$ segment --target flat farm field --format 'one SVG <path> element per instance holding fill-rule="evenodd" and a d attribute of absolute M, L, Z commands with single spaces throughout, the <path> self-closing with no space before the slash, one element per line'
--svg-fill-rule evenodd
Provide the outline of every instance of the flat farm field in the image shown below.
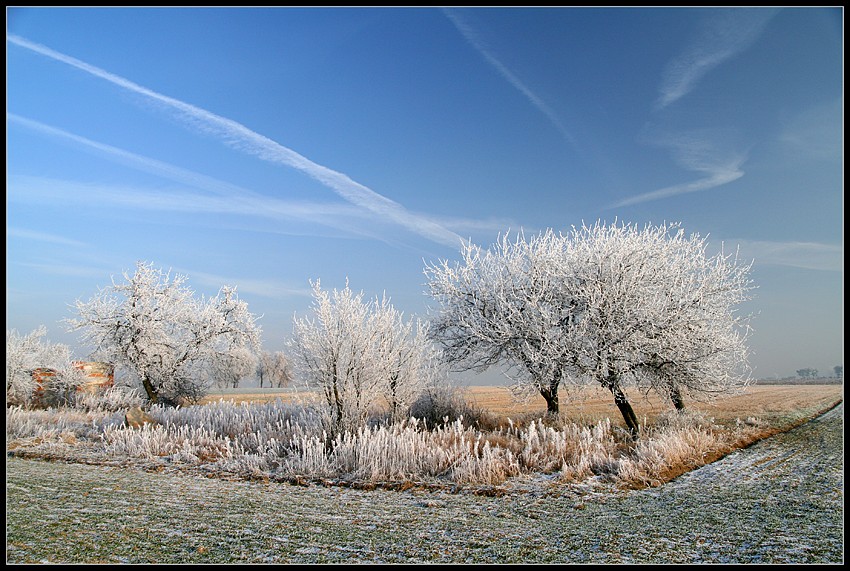
<path fill-rule="evenodd" d="M 758 417 L 771 424 L 793 422 L 805 411 L 808 416 L 812 410 L 825 410 L 843 398 L 843 384 L 791 384 L 751 385 L 740 394 L 723 397 L 712 403 L 686 402 L 689 409 L 699 411 L 721 423 L 734 422 L 739 418 Z M 517 402 L 505 386 L 471 386 L 459 389 L 467 402 L 475 408 L 487 411 L 498 417 L 517 418 L 539 417 L 545 414 L 545 403 L 541 396 L 524 402 Z M 560 404 L 562 414 L 565 418 L 579 422 L 594 422 L 609 417 L 615 424 L 623 421 L 611 395 L 599 389 L 587 388 L 572 396 L 562 391 Z M 202 400 L 202 404 L 222 400 L 237 402 L 267 402 L 280 399 L 284 402 L 296 402 L 309 403 L 318 397 L 315 393 L 300 391 L 291 388 L 273 389 L 233 389 L 212 393 Z M 659 414 L 672 408 L 668 403 L 664 403 L 654 394 L 647 396 L 630 394 L 632 406 L 643 423 L 652 423 Z"/>

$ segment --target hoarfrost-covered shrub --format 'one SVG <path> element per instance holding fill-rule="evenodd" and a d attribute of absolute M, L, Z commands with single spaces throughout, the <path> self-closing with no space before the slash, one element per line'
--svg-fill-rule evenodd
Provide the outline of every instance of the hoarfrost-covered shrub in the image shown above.
<path fill-rule="evenodd" d="M 328 434 L 332 438 L 346 431 L 354 431 L 366 424 L 378 405 L 386 405 L 391 422 L 402 420 L 402 416 L 424 387 L 432 380 L 438 362 L 433 348 L 427 338 L 427 327 L 419 321 L 407 320 L 385 298 L 365 301 L 363 292 L 355 293 L 347 284 L 343 290 L 321 290 L 320 281 L 313 283 L 312 317 L 296 318 L 293 325 L 294 334 L 289 344 L 296 370 L 307 386 L 320 394 Z"/>
<path fill-rule="evenodd" d="M 699 429 L 707 431 L 713 430 L 717 428 L 713 419 L 700 412 L 694 411 L 664 411 L 658 415 L 652 428 L 653 433 L 668 430 Z"/>
<path fill-rule="evenodd" d="M 327 434 L 322 411 L 279 401 L 252 404 L 221 401 L 202 406 L 174 407 L 154 405 L 147 410 L 156 423 L 133 429 L 124 424 L 124 412 L 92 407 L 32 410 L 17 406 L 7 407 L 7 448 L 27 447 L 44 453 L 72 457 L 74 448 L 113 461 L 191 467 L 212 476 L 220 475 L 301 480 L 321 479 L 370 483 L 405 482 L 468 485 L 497 485 L 517 476 L 559 473 L 560 482 L 580 482 L 594 478 L 628 487 L 651 486 L 701 464 L 761 431 L 754 419 L 723 429 L 704 416 L 675 413 L 662 416 L 656 425 L 642 427 L 642 438 L 636 442 L 613 427 L 609 418 L 587 426 L 566 422 L 553 423 L 548 417 L 487 432 L 466 424 L 462 418 L 428 427 L 419 419 L 361 427 L 332 436 Z"/>
<path fill-rule="evenodd" d="M 248 354 L 259 350 L 261 332 L 256 323 L 256 317 L 248 312 L 247 304 L 238 298 L 235 287 L 222 286 L 217 296 L 211 298 L 197 297 L 187 284 L 187 277 L 179 274 L 173 276 L 147 263 L 139 262 L 133 275 L 124 272 L 125 283 L 113 283 L 88 301 L 77 300 L 75 306 L 78 317 L 66 321 L 70 329 L 82 331 L 82 342 L 97 346 L 96 357 L 120 366 L 142 386 L 151 403 L 176 404 L 182 402 L 196 402 L 207 393 L 214 371 L 229 370 L 235 364 L 244 365 Z"/>
<path fill-rule="evenodd" d="M 164 426 L 171 427 L 192 426 L 205 428 L 222 437 L 226 437 L 240 444 L 247 451 L 259 450 L 263 443 L 273 439 L 277 442 L 287 442 L 292 438 L 306 433 L 310 434 L 321 433 L 323 426 L 321 414 L 313 408 L 284 403 L 279 400 L 266 403 L 236 403 L 222 400 L 202 406 L 182 407 L 178 408 L 155 406 L 150 409 L 151 416 Z"/>
<path fill-rule="evenodd" d="M 6 408 L 6 426 L 7 446 L 10 441 L 23 438 L 44 437 L 51 434 L 67 433 L 72 434 L 80 441 L 91 440 L 99 440 L 102 431 L 105 426 L 116 426 L 123 423 L 124 414 L 105 411 L 83 411 L 75 408 L 65 407 L 54 409 L 29 409 L 19 406 L 11 406 Z"/>
<path fill-rule="evenodd" d="M 218 435 L 204 427 L 150 425 L 146 424 L 139 428 L 131 428 L 124 426 L 106 427 L 102 436 L 107 452 L 112 455 L 151 459 L 169 456 L 173 462 L 195 463 L 202 461 L 207 462 L 234 456 L 234 445 L 229 438 Z"/>
<path fill-rule="evenodd" d="M 466 425 L 474 425 L 484 417 L 485 413 L 477 410 L 470 406 L 460 390 L 456 387 L 445 385 L 430 386 L 423 391 L 410 407 L 408 416 L 423 421 L 426 427 L 433 428 L 448 423 L 453 423 L 460 419 L 464 420 Z"/>
<path fill-rule="evenodd" d="M 619 466 L 613 479 L 623 485 L 635 487 L 654 486 L 664 482 L 671 471 L 679 473 L 704 465 L 712 454 L 731 449 L 732 434 L 723 431 L 701 415 L 681 416 L 677 418 L 674 413 L 646 432 L 645 437 L 636 443 L 628 455 L 620 459 Z"/>
<path fill-rule="evenodd" d="M 517 475 L 521 472 L 520 464 L 510 451 L 500 447 L 493 447 L 487 442 L 480 439 L 465 442 L 466 453 L 459 455 L 457 460 L 451 468 L 451 479 L 460 484 L 488 484 L 492 485 L 502 483 L 510 477 Z"/>

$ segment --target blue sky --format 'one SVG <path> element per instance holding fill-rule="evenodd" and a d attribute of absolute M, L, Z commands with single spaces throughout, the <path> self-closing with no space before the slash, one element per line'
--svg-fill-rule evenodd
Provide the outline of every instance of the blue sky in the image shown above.
<path fill-rule="evenodd" d="M 266 350 L 282 350 L 295 314 L 304 316 L 310 307 L 310 280 L 320 279 L 324 288 L 351 287 L 372 297 L 385 292 L 405 314 L 427 317 L 424 263 L 457 257 L 462 238 L 487 246 L 505 231 L 565 230 L 598 220 L 642 224 L 674 222 L 754 261 L 755 298 L 740 310 L 754 314 L 751 363 L 756 377 L 787 376 L 806 366 L 828 373 L 843 362 L 843 8 L 766 9 L 626 8 L 230 8 L 7 8 L 6 328 L 25 333 L 45 324 L 50 341 L 77 344 L 61 323 L 76 298 L 88 299 L 141 260 L 187 275 L 198 294 L 215 295 L 221 285 L 233 285 L 261 320 Z"/>

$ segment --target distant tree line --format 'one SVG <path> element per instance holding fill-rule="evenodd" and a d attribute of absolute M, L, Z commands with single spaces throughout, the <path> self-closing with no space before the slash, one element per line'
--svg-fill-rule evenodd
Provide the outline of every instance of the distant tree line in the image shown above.
<path fill-rule="evenodd" d="M 803 368 L 797 370 L 796 373 L 797 377 L 804 379 L 808 379 L 819 378 L 819 373 L 818 369 L 812 368 Z M 839 365 L 833 366 L 833 378 L 843 378 L 843 366 Z"/>

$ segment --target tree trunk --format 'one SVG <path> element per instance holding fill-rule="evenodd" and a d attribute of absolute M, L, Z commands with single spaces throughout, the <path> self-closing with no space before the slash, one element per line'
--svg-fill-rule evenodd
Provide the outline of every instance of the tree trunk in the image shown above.
<path fill-rule="evenodd" d="M 637 438 L 639 429 L 639 423 L 635 414 L 625 394 L 616 384 L 608 386 L 614 396 L 615 403 L 620 411 L 630 432 L 634 438 Z"/>
<path fill-rule="evenodd" d="M 681 412 L 685 410 L 685 406 L 680 390 L 675 386 L 671 388 L 670 395 L 672 401 L 674 406 L 677 411 Z"/>
<path fill-rule="evenodd" d="M 159 400 L 158 393 L 152 383 L 148 378 L 144 378 L 142 381 L 143 386 L 152 404 L 157 404 Z"/>
<path fill-rule="evenodd" d="M 551 387 L 541 388 L 540 392 L 547 404 L 547 416 L 557 416 L 559 413 L 559 399 L 557 385 L 553 388 Z"/>

